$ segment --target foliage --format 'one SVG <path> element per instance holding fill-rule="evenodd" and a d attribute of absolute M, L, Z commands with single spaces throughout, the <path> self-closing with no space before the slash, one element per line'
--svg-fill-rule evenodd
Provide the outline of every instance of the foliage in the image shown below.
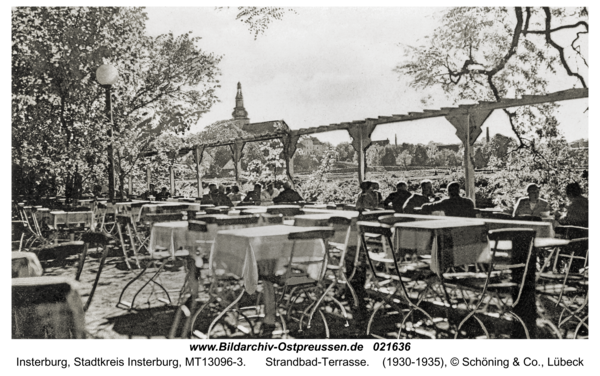
<path fill-rule="evenodd" d="M 545 94 L 553 81 L 567 82 L 566 88 L 578 85 L 586 87 L 587 60 L 582 51 L 588 41 L 585 37 L 588 29 L 586 9 L 539 8 L 464 7 L 448 9 L 441 17 L 441 24 L 428 39 L 426 45 L 417 48 L 406 46 L 408 60 L 396 67 L 396 72 L 412 77 L 411 86 L 418 88 L 439 87 L 457 103 L 476 100 L 498 101 L 502 98 L 519 97 L 525 94 Z M 556 106 L 552 103 L 543 105 L 519 107 L 515 110 L 505 110 L 517 140 L 519 148 L 528 148 L 536 154 L 535 143 L 558 136 L 553 112 Z M 566 46 L 559 46 L 554 40 L 559 33 L 567 33 L 572 43 Z M 570 58 L 565 57 L 571 51 Z"/>
<path fill-rule="evenodd" d="M 336 145 L 335 149 L 338 155 L 338 159 L 339 161 L 343 161 L 352 162 L 355 158 L 355 156 L 356 152 L 352 146 L 349 142 L 342 142 L 337 145 Z"/>
<path fill-rule="evenodd" d="M 399 165 L 404 166 L 405 169 L 407 169 L 409 165 L 410 165 L 413 158 L 411 154 L 408 150 L 405 150 L 401 152 L 396 159 L 396 164 Z"/>
<path fill-rule="evenodd" d="M 281 8 L 277 7 L 238 7 L 237 10 L 236 20 L 240 21 L 246 24 L 250 33 L 254 34 L 254 39 L 256 40 L 259 34 L 263 34 L 274 20 L 282 20 L 284 15 L 289 12 L 296 13 L 296 11 L 292 9 Z M 225 7 L 217 7 L 217 10 L 221 10 Z"/>
<path fill-rule="evenodd" d="M 146 15 L 141 8 L 103 8 L 74 7 L 70 8 L 15 8 L 12 13 L 13 44 L 12 85 L 13 170 L 21 178 L 13 184 L 17 189 L 27 187 L 41 195 L 51 186 L 60 186 L 68 182 L 91 185 L 106 182 L 107 149 L 110 143 L 109 130 L 113 128 L 107 120 L 105 90 L 96 83 L 95 72 L 99 65 L 110 63 L 119 70 L 119 79 L 112 89 L 114 129 L 115 168 L 122 188 L 125 178 L 135 169 L 140 155 L 160 134 L 172 132 L 181 133 L 189 129 L 215 101 L 214 89 L 219 86 L 217 81 L 219 57 L 205 53 L 196 46 L 199 39 L 184 35 L 165 34 L 154 38 L 145 34 Z"/>
<path fill-rule="evenodd" d="M 314 173 L 310 175 L 308 179 L 300 183 L 297 188 L 300 195 L 307 201 L 314 201 L 322 203 L 335 202 L 338 191 L 327 185 L 325 175 L 330 172 L 332 167 L 337 159 L 337 153 L 334 148 L 330 148 L 326 152 L 318 169 Z"/>
<path fill-rule="evenodd" d="M 108 125 L 105 120 L 103 91 L 95 82 L 95 69 L 107 59 L 117 56 L 127 59 L 131 57 L 129 49 L 138 42 L 137 37 L 143 33 L 146 17 L 140 8 L 42 8 L 17 7 L 12 10 L 12 151 L 13 170 L 19 179 L 12 184 L 17 192 L 40 196 L 47 193 L 48 188 L 62 186 L 76 174 L 80 176 L 79 181 L 93 183 L 106 180 L 104 167 L 107 159 L 105 150 L 108 144 Z"/>
<path fill-rule="evenodd" d="M 282 156 L 283 152 L 283 146 L 280 140 L 274 140 L 267 142 L 258 142 L 263 158 L 253 160 L 248 164 L 247 173 L 248 182 L 252 184 L 256 183 L 260 183 L 264 186 L 271 183 L 276 184 L 281 183 L 287 180 L 287 176 L 285 168 L 285 161 Z"/>

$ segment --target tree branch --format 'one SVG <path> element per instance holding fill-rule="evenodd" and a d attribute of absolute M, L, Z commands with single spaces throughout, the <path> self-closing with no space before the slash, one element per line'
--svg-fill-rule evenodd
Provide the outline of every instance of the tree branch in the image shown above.
<path fill-rule="evenodd" d="M 584 77 L 577 73 L 572 71 L 568 65 L 565 57 L 564 50 L 560 45 L 553 41 L 551 34 L 551 21 L 552 17 L 551 12 L 549 7 L 543 7 L 546 17 L 545 23 L 546 27 L 545 38 L 546 36 L 546 42 L 556 49 L 559 53 L 560 60 L 568 75 L 575 77 L 580 81 L 584 88 L 587 88 Z"/>

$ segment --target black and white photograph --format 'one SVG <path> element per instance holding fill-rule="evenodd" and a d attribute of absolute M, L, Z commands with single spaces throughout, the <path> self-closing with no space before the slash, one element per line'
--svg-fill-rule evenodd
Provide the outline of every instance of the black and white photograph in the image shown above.
<path fill-rule="evenodd" d="M 145 6 L 51 5 L 11 6 L 11 343 L 22 346 L 20 339 L 179 339 L 191 343 L 289 343 L 347 344 L 411 346 L 428 339 L 477 339 L 480 344 L 517 340 L 589 340 L 589 137 L 589 7 L 549 6 L 411 6 L 407 4 L 326 6 L 210 6 L 199 3 L 176 7 L 167 2 Z M 185 368 L 184 357 L 136 359 L 127 355 L 123 341 L 119 366 Z M 95 365 L 79 358 L 39 361 L 20 354 L 14 367 Z M 512 356 L 484 361 L 463 361 L 469 366 L 514 367 Z M 267 366 L 293 366 L 291 359 L 267 358 Z M 249 354 L 231 361 L 241 367 L 251 362 Z M 335 366 L 361 366 L 358 360 L 341 360 Z M 399 366 L 399 358 L 390 358 L 388 366 Z M 563 342 L 542 342 L 558 349 Z M 446 349 L 458 342 L 442 341 Z"/>

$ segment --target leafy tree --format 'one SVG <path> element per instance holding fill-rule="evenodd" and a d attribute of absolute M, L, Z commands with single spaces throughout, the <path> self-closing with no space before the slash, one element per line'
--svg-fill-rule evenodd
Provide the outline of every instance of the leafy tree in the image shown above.
<path fill-rule="evenodd" d="M 411 46 L 406 49 L 408 60 L 395 68 L 397 72 L 412 77 L 411 85 L 416 88 L 439 87 L 457 102 L 479 100 L 497 101 L 507 97 L 519 97 L 525 94 L 545 94 L 552 80 L 560 79 L 568 83 L 566 88 L 578 85 L 586 88 L 587 59 L 584 53 L 586 45 L 588 28 L 586 8 L 569 9 L 559 8 L 503 8 L 465 7 L 451 9 L 442 14 L 440 27 L 435 30 L 425 45 L 417 48 Z M 543 138 L 557 137 L 556 121 L 552 113 L 557 105 L 551 104 L 519 107 L 515 110 L 504 109 L 509 118 L 510 124 L 518 141 L 517 148 L 528 148 L 539 158 L 542 154 L 536 153 L 535 144 Z M 560 33 L 571 35 L 570 44 L 561 45 L 556 40 Z"/>
<path fill-rule="evenodd" d="M 365 154 L 366 158 L 366 162 L 367 166 L 381 166 L 382 164 L 382 159 L 384 151 L 384 147 L 376 144 L 375 145 L 371 145 L 367 150 Z"/>
<path fill-rule="evenodd" d="M 356 153 L 356 152 L 352 146 L 349 142 L 343 142 L 336 145 L 335 149 L 338 155 L 339 161 L 343 161 L 352 162 Z"/>
<path fill-rule="evenodd" d="M 382 156 L 381 160 L 381 164 L 385 166 L 392 166 L 396 165 L 396 160 L 394 151 L 394 147 L 389 145 L 385 147 L 383 156 Z"/>
<path fill-rule="evenodd" d="M 410 150 L 405 150 L 397 157 L 396 162 L 399 165 L 404 166 L 405 169 L 408 170 L 408 166 L 410 165 L 413 158 L 413 157 L 409 151 Z"/>
<path fill-rule="evenodd" d="M 259 34 L 263 34 L 274 20 L 282 20 L 284 15 L 289 12 L 296 13 L 296 11 L 288 8 L 270 7 L 237 7 L 236 20 L 240 21 L 246 24 L 250 32 L 254 34 L 254 39 L 256 40 Z M 221 10 L 226 7 L 217 7 L 217 10 Z"/>
<path fill-rule="evenodd" d="M 427 150 L 425 146 L 421 144 L 417 144 L 415 148 L 414 154 L 413 157 L 412 164 L 416 166 L 424 166 L 428 164 L 428 157 Z"/>
<path fill-rule="evenodd" d="M 586 8 L 544 8 L 520 7 L 511 8 L 465 7 L 448 9 L 441 15 L 441 24 L 421 47 L 407 47 L 406 51 L 408 60 L 396 67 L 398 73 L 411 77 L 411 85 L 416 88 L 439 87 L 457 103 L 477 101 L 499 101 L 503 98 L 518 98 L 524 95 L 540 95 L 548 92 L 575 87 L 587 87 L 587 55 L 588 13 Z M 516 176 L 522 179 L 520 183 L 535 180 L 548 180 L 548 174 L 557 176 L 556 180 L 566 184 L 569 179 L 576 179 L 576 175 L 566 172 L 563 166 L 588 162 L 571 160 L 579 157 L 565 151 L 566 142 L 557 128 L 558 124 L 554 114 L 558 105 L 552 103 L 503 110 L 507 115 L 516 140 L 510 147 L 503 158 L 494 158 L 493 166 L 503 167 L 510 172 L 506 176 L 505 187 L 518 187 Z M 503 154 L 506 143 L 494 146 L 494 151 Z M 556 195 L 562 190 L 552 188 Z M 553 206 L 558 209 L 560 205 L 556 201 Z"/>
<path fill-rule="evenodd" d="M 186 132 L 215 101 L 214 90 L 218 85 L 216 78 L 219 72 L 216 66 L 220 58 L 203 52 L 196 46 L 198 39 L 185 34 L 177 37 L 169 33 L 154 38 L 145 35 L 146 16 L 141 8 L 103 8 L 15 8 L 12 13 L 13 43 L 13 85 L 12 90 L 13 118 L 13 168 L 21 179 L 14 183 L 17 188 L 30 187 L 40 195 L 50 185 L 97 183 L 106 181 L 106 166 L 110 124 L 106 120 L 104 90 L 96 83 L 95 72 L 100 64 L 111 63 L 119 69 L 119 79 L 112 89 L 114 124 L 115 167 L 122 191 L 126 176 L 133 171 L 141 153 L 163 132 Z M 79 190 L 72 187 L 67 192 Z"/>
<path fill-rule="evenodd" d="M 129 48 L 137 43 L 138 35 L 143 34 L 146 17 L 140 8 L 71 8 L 17 7 L 12 10 L 12 155 L 14 179 L 13 186 L 16 192 L 40 196 L 65 184 L 73 181 L 95 183 L 105 181 L 106 149 L 108 142 L 108 125 L 105 120 L 103 91 L 95 81 L 95 69 L 107 59 L 116 56 L 130 58 Z"/>

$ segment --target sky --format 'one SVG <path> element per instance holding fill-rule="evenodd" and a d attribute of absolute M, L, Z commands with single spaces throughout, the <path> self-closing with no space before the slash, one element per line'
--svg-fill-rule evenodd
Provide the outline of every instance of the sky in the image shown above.
<path fill-rule="evenodd" d="M 199 47 L 222 57 L 220 87 L 216 93 L 220 100 L 190 131 L 197 132 L 213 122 L 230 118 L 234 107 L 237 82 L 241 82 L 245 106 L 251 122 L 283 119 L 293 129 L 305 128 L 382 116 L 446 107 L 453 104 L 440 96 L 441 89 L 416 90 L 408 87 L 408 79 L 393 71 L 394 67 L 404 60 L 402 45 L 419 46 L 437 25 L 436 16 L 444 9 L 434 7 L 416 8 L 352 7 L 294 8 L 297 13 L 286 13 L 283 20 L 273 22 L 266 31 L 255 40 L 245 24 L 235 20 L 236 8 L 217 10 L 213 7 L 148 7 L 147 32 L 153 36 L 171 31 L 176 34 L 191 32 L 193 36 L 202 36 Z M 398 138 L 398 142 L 427 143 L 431 141 L 447 144 L 459 142 L 454 129 L 444 118 L 438 118 L 378 126 L 371 137 L 375 140 Z M 558 115 L 561 129 L 569 141 L 588 137 L 588 99 L 562 102 Z M 511 131 L 506 116 L 500 111 L 495 111 L 483 126 L 489 127 L 491 135 L 498 133 L 510 135 Z M 351 140 L 345 130 L 316 135 L 322 140 L 335 144 Z M 430 95 L 431 99 L 426 108 L 420 100 Z M 556 90 L 569 89 L 568 84 L 558 83 Z"/>

